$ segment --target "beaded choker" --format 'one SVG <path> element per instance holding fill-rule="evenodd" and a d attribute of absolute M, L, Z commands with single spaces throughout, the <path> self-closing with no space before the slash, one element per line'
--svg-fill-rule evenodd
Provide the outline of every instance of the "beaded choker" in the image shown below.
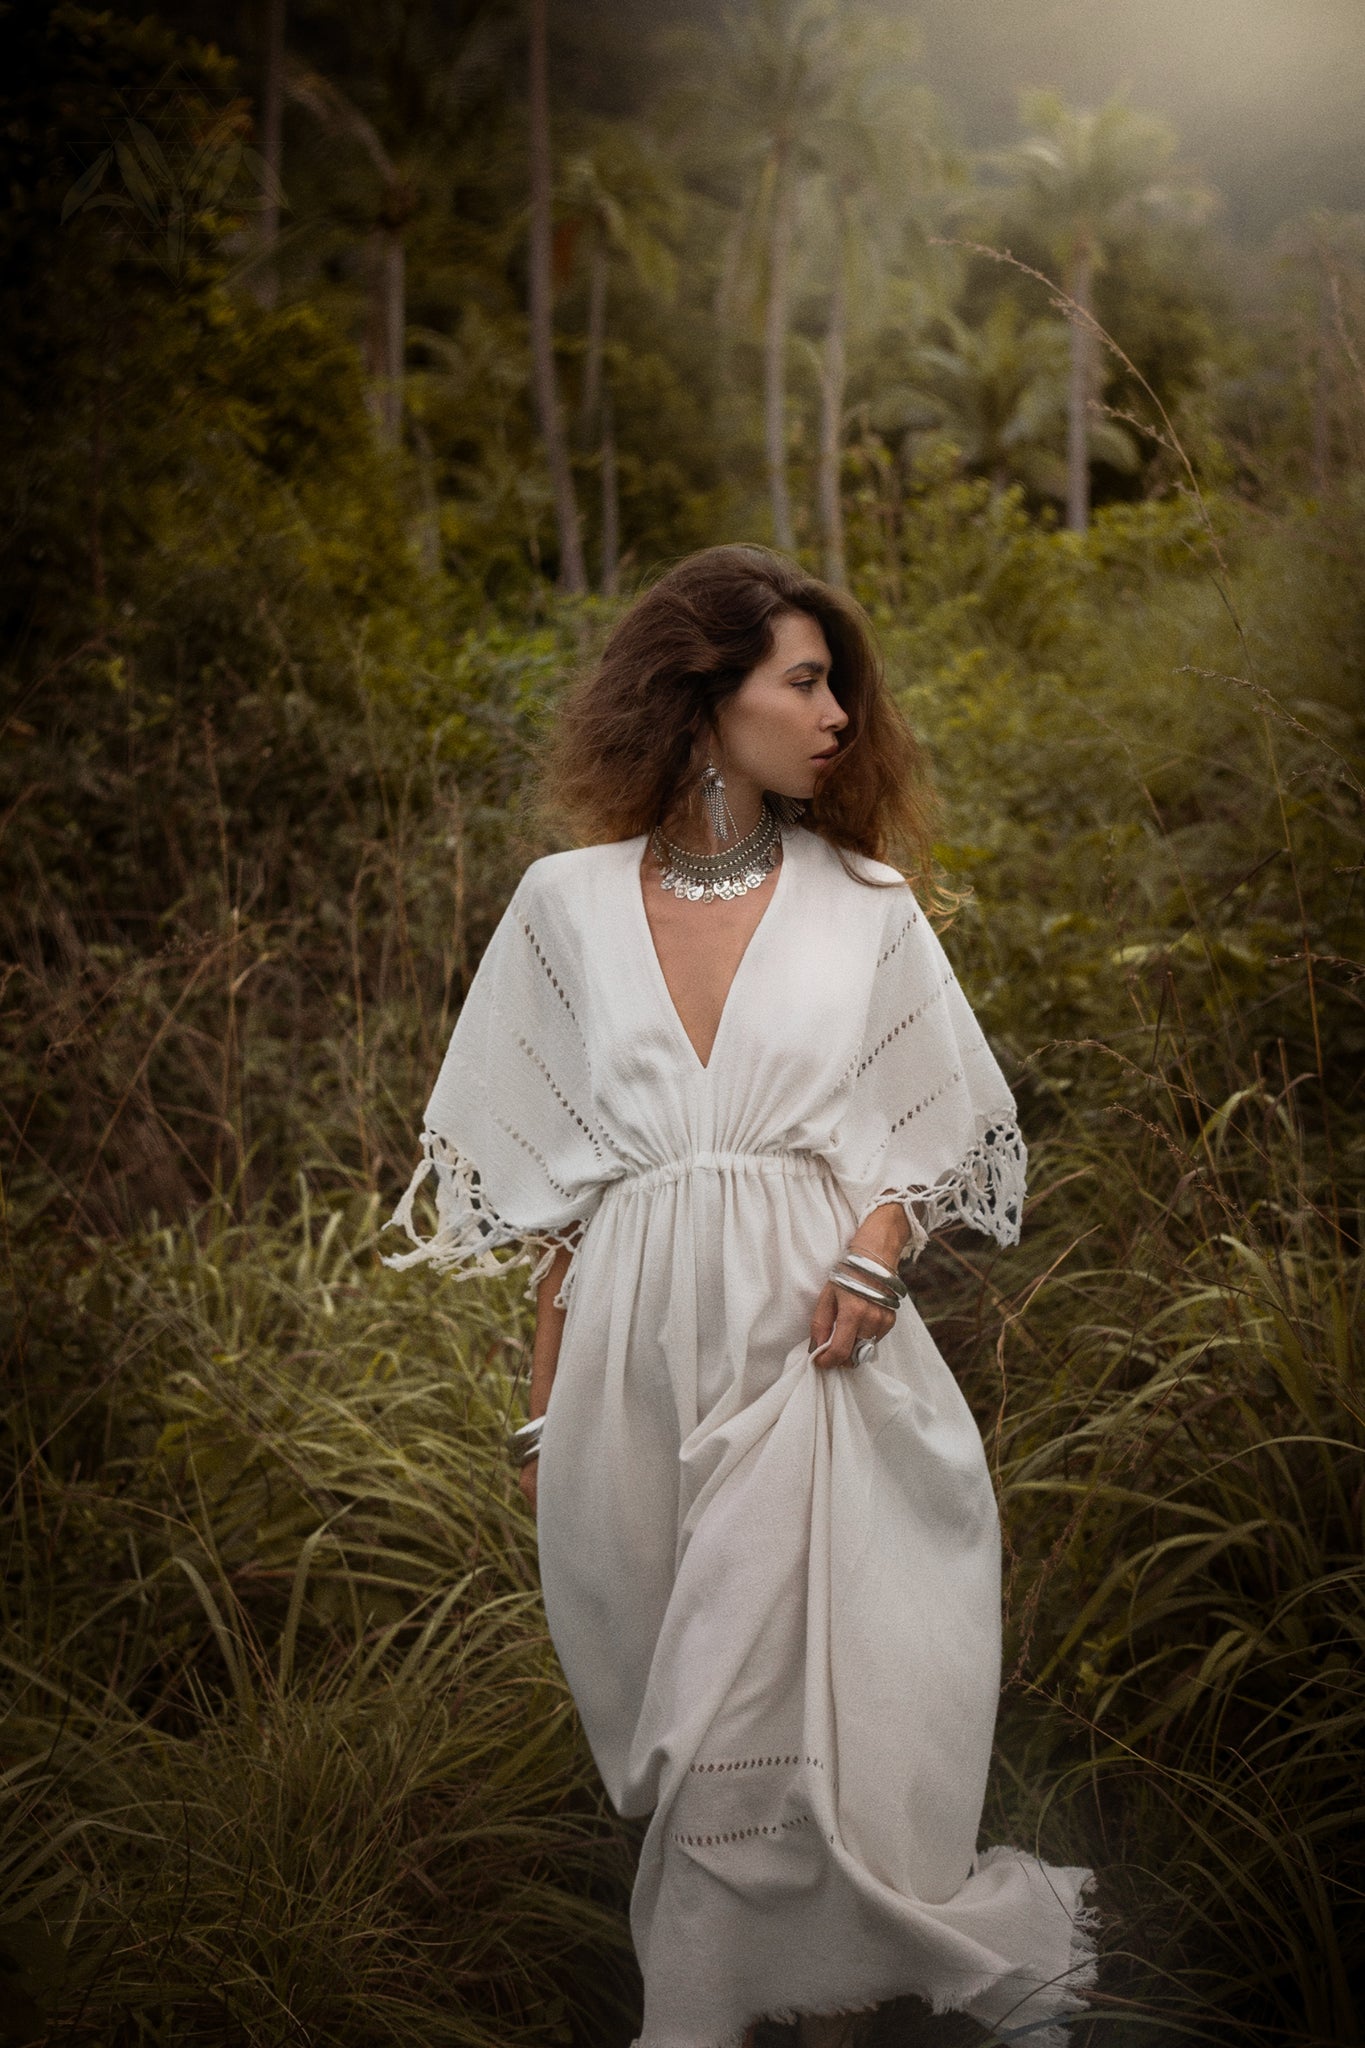
<path fill-rule="evenodd" d="M 651 836 L 651 851 L 661 870 L 661 885 L 680 898 L 693 901 L 730 900 L 760 886 L 777 861 L 781 844 L 780 825 L 765 800 L 755 829 L 731 847 L 714 854 L 698 854 L 675 844 L 657 827 Z"/>

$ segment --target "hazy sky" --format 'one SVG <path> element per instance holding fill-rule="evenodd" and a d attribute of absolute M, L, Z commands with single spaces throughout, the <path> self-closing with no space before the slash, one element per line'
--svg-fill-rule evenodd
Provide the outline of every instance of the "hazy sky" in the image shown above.
<path fill-rule="evenodd" d="M 1021 85 L 1054 85 L 1076 104 L 1093 105 L 1126 84 L 1133 104 L 1167 115 L 1181 136 L 1183 153 L 1224 196 L 1223 223 L 1230 232 L 1257 236 L 1313 206 L 1365 212 L 1365 0 L 882 0 L 887 12 L 911 17 L 921 25 L 924 77 L 941 95 L 965 142 L 986 146 L 1017 133 L 1016 96 Z"/>

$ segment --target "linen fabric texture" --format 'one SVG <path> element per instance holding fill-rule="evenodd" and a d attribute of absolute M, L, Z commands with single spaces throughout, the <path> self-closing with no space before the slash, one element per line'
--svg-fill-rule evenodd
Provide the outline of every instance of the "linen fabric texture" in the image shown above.
<path fill-rule="evenodd" d="M 538 1484 L 539 1565 L 549 1628 L 608 1794 L 621 1815 L 650 1816 L 632 1899 L 631 1928 L 645 1986 L 640 2048 L 737 2048 L 751 2020 L 862 2009 L 907 1993 L 1056 2048 L 1095 1974 L 1090 1873 L 978 1840 L 1000 1681 L 999 1519 L 979 1430 L 911 1299 L 869 1364 L 821 1371 L 809 1359 L 809 1321 L 828 1272 L 860 1220 L 886 1199 L 906 1204 L 913 1253 L 945 1222 L 965 1221 L 1008 1246 L 1019 1237 L 1026 1157 L 1010 1092 L 926 916 L 893 868 L 847 855 L 878 888 L 853 879 L 829 845 L 801 826 L 786 831 L 777 883 L 735 975 L 705 1067 L 682 1029 L 652 941 L 641 889 L 642 838 L 552 855 L 529 867 L 483 955 L 427 1107 L 422 1162 L 395 1216 L 415 1242 L 388 1264 L 431 1263 L 466 1277 L 521 1259 L 541 1275 L 558 1244 L 571 1245 L 561 1349 L 544 1425 Z M 436 1227 L 421 1237 L 413 1201 L 434 1172 Z"/>

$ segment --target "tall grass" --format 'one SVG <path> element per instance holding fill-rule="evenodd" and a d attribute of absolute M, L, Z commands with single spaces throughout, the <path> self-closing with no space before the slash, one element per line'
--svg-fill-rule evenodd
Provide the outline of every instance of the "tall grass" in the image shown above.
<path fill-rule="evenodd" d="M 566 2041 L 570 2000 L 583 2028 L 610 2030 L 631 1990 L 621 1911 L 628 1847 L 603 1802 L 546 1635 L 535 1584 L 533 1536 L 503 1450 L 525 1313 L 507 1286 L 462 1299 L 374 1274 L 374 1201 L 313 1215 L 303 1189 L 294 1225 L 233 1225 L 219 1212 L 112 1247 L 17 1248 L 24 1295 L 45 1320 L 18 1333 L 31 1394 L 14 1388 L 5 1421 L 14 1464 L 5 1620 L 4 1950 L 21 1976 L 31 2028 L 7 2039 L 372 2043 Z"/>

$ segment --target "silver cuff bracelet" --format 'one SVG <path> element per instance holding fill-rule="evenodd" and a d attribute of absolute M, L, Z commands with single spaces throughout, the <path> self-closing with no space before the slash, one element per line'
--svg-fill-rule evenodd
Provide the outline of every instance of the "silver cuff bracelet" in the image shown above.
<path fill-rule="evenodd" d="M 898 1299 L 903 1300 L 908 1296 L 908 1287 L 897 1273 L 869 1255 L 846 1250 L 839 1263 L 853 1268 L 872 1279 L 883 1283 L 896 1293 Z"/>
<path fill-rule="evenodd" d="M 836 1268 L 830 1275 L 833 1284 L 887 1310 L 894 1316 L 900 1307 L 900 1299 L 883 1286 L 871 1284 L 852 1275 L 845 1275 Z"/>
<path fill-rule="evenodd" d="M 517 1465 L 524 1465 L 538 1455 L 545 1419 L 543 1415 L 533 1419 L 512 1432 L 508 1441 Z"/>

